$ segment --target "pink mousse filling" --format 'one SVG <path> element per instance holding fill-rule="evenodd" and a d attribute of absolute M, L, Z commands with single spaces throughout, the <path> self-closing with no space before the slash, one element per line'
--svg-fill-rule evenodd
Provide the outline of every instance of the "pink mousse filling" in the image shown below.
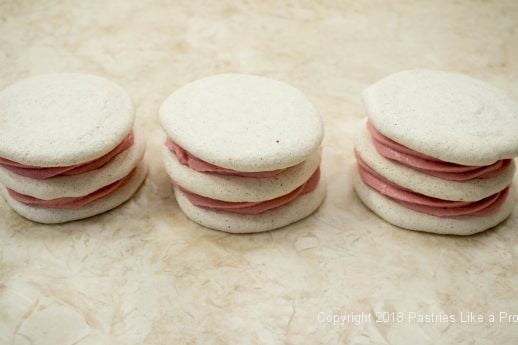
<path fill-rule="evenodd" d="M 293 201 L 304 194 L 309 193 L 315 190 L 320 180 L 320 169 L 318 168 L 306 182 L 291 192 L 287 194 L 274 199 L 258 202 L 230 202 L 213 199 L 198 195 L 188 191 L 176 184 L 176 187 L 180 189 L 192 204 L 196 206 L 214 210 L 240 214 L 256 215 L 267 211 L 276 208 L 283 206 Z"/>
<path fill-rule="evenodd" d="M 46 179 L 59 176 L 66 176 L 82 174 L 102 167 L 112 160 L 115 156 L 128 149 L 134 144 L 134 136 L 132 131 L 128 136 L 110 152 L 96 159 L 86 163 L 63 167 L 40 167 L 24 165 L 23 164 L 8 160 L 0 157 L 0 165 L 16 174 L 35 179 Z"/>
<path fill-rule="evenodd" d="M 22 194 L 8 188 L 7 191 L 12 198 L 27 205 L 41 207 L 49 208 L 72 209 L 79 209 L 92 202 L 113 193 L 125 185 L 132 177 L 135 171 L 134 169 L 132 172 L 125 177 L 113 183 L 99 189 L 85 196 L 77 197 L 66 197 L 48 200 L 39 199 L 34 197 Z"/>
<path fill-rule="evenodd" d="M 217 166 L 199 159 L 185 150 L 169 138 L 167 138 L 165 144 L 168 149 L 175 155 L 181 164 L 186 165 L 195 171 L 225 175 L 230 175 L 243 177 L 262 178 L 266 178 L 276 176 L 286 169 L 280 169 L 271 171 L 255 172 L 242 172 Z"/>
<path fill-rule="evenodd" d="M 405 207 L 418 212 L 440 217 L 475 216 L 482 216 L 491 214 L 496 212 L 507 198 L 510 186 L 495 194 L 481 200 L 474 202 L 452 201 L 429 197 L 412 191 L 395 184 L 380 175 L 365 163 L 356 151 L 355 153 L 358 163 L 359 174 L 364 183 L 381 194 L 389 198 Z"/>
<path fill-rule="evenodd" d="M 403 165 L 419 171 L 425 174 L 437 177 L 442 179 L 456 181 L 465 181 L 478 178 L 489 178 L 494 177 L 506 170 L 511 164 L 512 160 L 508 159 L 500 160 L 488 166 L 467 166 L 446 162 L 423 154 L 410 149 L 386 137 L 382 134 L 368 121 L 367 127 L 371 135 L 375 147 L 379 154 L 388 159 L 396 161 Z"/>

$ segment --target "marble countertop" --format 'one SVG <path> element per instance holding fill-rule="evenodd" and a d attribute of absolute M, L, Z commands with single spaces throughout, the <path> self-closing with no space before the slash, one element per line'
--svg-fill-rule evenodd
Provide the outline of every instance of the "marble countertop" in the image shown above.
<path fill-rule="evenodd" d="M 144 129 L 148 142 L 149 177 L 134 199 L 114 211 L 86 220 L 55 226 L 38 225 L 20 218 L 0 199 L 0 343 L 21 345 L 163 344 L 518 344 L 518 319 L 501 321 L 499 312 L 518 315 L 518 212 L 496 229 L 470 237 L 439 236 L 401 230 L 381 221 L 361 204 L 352 191 L 350 173 L 354 163 L 351 136 L 364 115 L 359 93 L 369 84 L 390 73 L 407 68 L 424 67 L 462 72 L 488 81 L 518 96 L 518 1 L 496 1 L 248 1 L 100 1 L 5 1 L 0 1 L 0 88 L 29 75 L 58 71 L 94 73 L 114 80 L 127 89 L 137 105 L 137 125 Z M 191 80 L 221 72 L 255 73 L 288 82 L 304 91 L 321 112 L 325 122 L 323 169 L 329 180 L 329 194 L 321 209 L 310 218 L 277 231 L 252 235 L 231 235 L 202 228 L 186 219 L 176 204 L 158 154 L 163 138 L 156 115 L 161 101 L 172 91 Z M 410 320 L 411 316 L 454 315 L 454 322 Z M 397 317 L 376 323 L 375 316 Z M 488 317 L 496 312 L 497 319 L 491 323 Z"/>

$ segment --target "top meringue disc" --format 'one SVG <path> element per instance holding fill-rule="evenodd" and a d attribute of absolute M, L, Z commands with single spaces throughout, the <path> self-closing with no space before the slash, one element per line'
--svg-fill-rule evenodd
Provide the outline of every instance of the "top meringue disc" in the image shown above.
<path fill-rule="evenodd" d="M 134 115 L 134 107 L 130 98 L 123 89 L 111 81 L 95 76 L 79 74 L 47 74 L 19 81 L 0 92 L 0 157 L 30 166 L 43 167 L 69 166 L 84 163 L 95 159 L 109 152 L 128 135 L 133 125 Z"/>
<path fill-rule="evenodd" d="M 420 69 L 395 73 L 379 81 L 366 89 L 363 94 L 367 115 L 378 131 L 393 140 L 416 151 L 444 161 L 465 165 L 479 166 L 491 164 L 498 160 L 518 156 L 518 104 L 502 91 L 484 82 L 459 74 Z"/>
<path fill-rule="evenodd" d="M 239 74 L 221 74 L 202 79 L 183 86 L 166 99 L 160 109 L 160 120 L 167 135 L 175 142 L 191 154 L 202 160 L 221 167 L 245 172 L 268 171 L 290 167 L 302 162 L 318 148 L 323 136 L 321 118 L 313 106 L 298 89 L 281 82 L 258 76 Z"/>

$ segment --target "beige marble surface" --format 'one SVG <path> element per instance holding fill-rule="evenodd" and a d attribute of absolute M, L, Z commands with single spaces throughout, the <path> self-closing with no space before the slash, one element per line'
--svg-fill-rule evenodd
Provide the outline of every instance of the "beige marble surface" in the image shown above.
<path fill-rule="evenodd" d="M 436 236 L 401 230 L 380 221 L 360 203 L 352 192 L 349 172 L 353 162 L 351 137 L 363 114 L 359 93 L 364 87 L 391 72 L 420 66 L 468 73 L 495 84 L 518 97 L 518 1 L 498 1 L 194 1 L 16 1 L 0 0 L 0 87 L 32 74 L 56 71 L 82 71 L 114 79 L 129 91 L 137 106 L 137 124 L 144 129 L 148 140 L 149 179 L 133 200 L 112 212 L 87 220 L 56 226 L 38 225 L 20 218 L 0 200 L 0 344 L 13 344 L 293 344 L 517 344 L 518 323 L 499 322 L 461 323 L 460 312 L 488 313 L 503 312 L 518 314 L 518 212 L 495 230 L 467 238 Z M 329 194 L 322 208 L 311 218 L 278 231 L 254 235 L 230 235 L 201 228 L 186 219 L 176 205 L 158 155 L 162 137 L 156 116 L 161 100 L 184 83 L 211 74 L 230 71 L 260 74 L 289 82 L 303 90 L 322 112 L 326 128 L 323 165 L 329 180 Z M 323 316 L 365 312 L 442 313 L 456 314 L 456 322 L 444 323 L 390 322 L 335 325 L 318 320 Z"/>

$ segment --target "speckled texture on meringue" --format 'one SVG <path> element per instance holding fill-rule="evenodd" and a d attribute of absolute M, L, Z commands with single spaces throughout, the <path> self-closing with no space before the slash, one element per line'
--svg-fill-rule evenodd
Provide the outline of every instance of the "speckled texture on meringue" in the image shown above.
<path fill-rule="evenodd" d="M 181 87 L 165 99 L 160 108 L 160 121 L 165 132 L 174 142 L 193 155 L 202 160 L 221 167 L 246 172 L 269 171 L 291 167 L 300 163 L 317 150 L 323 138 L 323 127 L 319 113 L 302 92 L 291 85 L 275 80 L 259 76 L 243 74 L 219 74 L 197 80 Z"/>
<path fill-rule="evenodd" d="M 45 167 L 69 166 L 91 161 L 109 152 L 127 136 L 133 126 L 134 116 L 134 106 L 131 99 L 125 90 L 110 80 L 96 76 L 76 73 L 48 73 L 21 80 L 0 91 L 0 157 L 30 166 Z"/>
<path fill-rule="evenodd" d="M 363 99 L 369 119 L 379 131 L 389 138 L 420 153 L 448 162 L 466 165 L 488 165 L 502 159 L 518 157 L 518 102 L 501 90 L 494 86 L 466 75 L 448 72 L 423 69 L 403 71 L 389 75 L 365 89 Z"/>

